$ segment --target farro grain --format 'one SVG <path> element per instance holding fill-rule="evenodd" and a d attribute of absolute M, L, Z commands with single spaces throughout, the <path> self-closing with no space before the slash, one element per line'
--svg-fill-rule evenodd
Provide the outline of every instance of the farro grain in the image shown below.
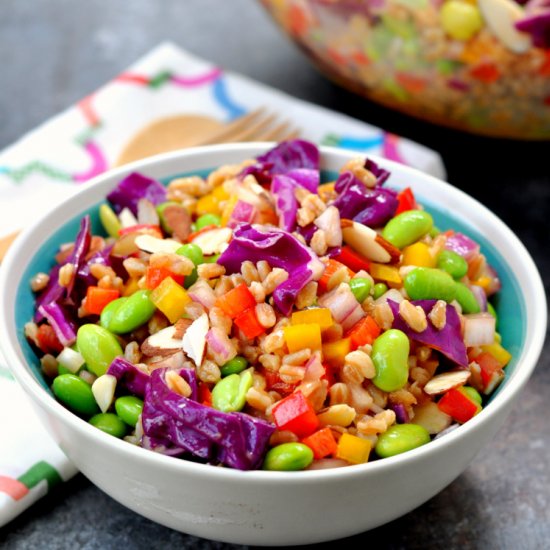
<path fill-rule="evenodd" d="M 27 339 L 31 340 L 34 345 L 38 347 L 39 344 L 37 336 L 38 332 L 38 326 L 36 323 L 32 322 L 27 322 L 24 326 L 24 334 Z"/>
<path fill-rule="evenodd" d="M 288 365 L 304 365 L 310 358 L 312 353 L 309 348 L 305 348 L 291 354 L 288 354 L 283 357 L 283 364 Z"/>
<path fill-rule="evenodd" d="M 326 236 L 324 230 L 318 229 L 314 234 L 310 242 L 310 246 L 315 253 L 319 256 L 323 256 L 327 251 L 327 247 Z"/>
<path fill-rule="evenodd" d="M 371 396 L 373 400 L 373 403 L 382 408 L 385 408 L 387 405 L 387 393 L 381 390 L 371 383 L 368 383 L 366 386 L 368 392 Z"/>
<path fill-rule="evenodd" d="M 430 320 L 436 329 L 441 330 L 445 327 L 446 323 L 446 304 L 443 300 L 438 300 L 428 315 Z"/>
<path fill-rule="evenodd" d="M 67 263 L 61 267 L 58 273 L 58 284 L 64 288 L 68 287 L 72 280 L 75 273 L 75 265 L 71 263 Z"/>
<path fill-rule="evenodd" d="M 58 363 L 56 359 L 53 355 L 49 354 L 45 354 L 40 360 L 42 372 L 49 378 L 54 378 L 58 376 Z"/>
<path fill-rule="evenodd" d="M 256 267 L 251 261 L 247 260 L 241 265 L 241 272 L 244 279 L 247 285 L 251 285 L 252 282 L 260 282 L 260 276 Z"/>
<path fill-rule="evenodd" d="M 214 305 L 209 311 L 209 315 L 210 325 L 213 327 L 220 328 L 224 333 L 228 335 L 231 331 L 232 324 L 232 320 L 226 316 L 222 309 Z"/>
<path fill-rule="evenodd" d="M 271 268 L 267 261 L 263 260 L 260 260 L 256 265 L 260 279 L 263 282 L 269 274 L 271 270 Z"/>
<path fill-rule="evenodd" d="M 350 390 L 348 386 L 344 383 L 340 382 L 336 382 L 330 387 L 329 391 L 330 405 L 343 404 L 350 404 Z"/>
<path fill-rule="evenodd" d="M 255 308 L 255 312 L 259 323 L 265 328 L 270 328 L 274 326 L 276 322 L 276 315 L 274 310 L 272 306 L 266 303 L 258 303 Z"/>
<path fill-rule="evenodd" d="M 218 382 L 221 378 L 221 373 L 218 365 L 210 360 L 206 359 L 196 368 L 197 376 L 202 382 L 209 383 L 214 383 Z"/>
<path fill-rule="evenodd" d="M 141 356 L 139 344 L 135 341 L 130 341 L 126 346 L 124 350 L 124 358 L 131 363 L 135 364 L 140 362 Z"/>
<path fill-rule="evenodd" d="M 282 381 L 288 384 L 294 384 L 298 383 L 302 381 L 305 375 L 305 367 L 293 365 L 282 364 L 278 371 L 279 376 Z"/>
<path fill-rule="evenodd" d="M 415 306 L 408 300 L 403 300 L 399 306 L 399 313 L 412 330 L 419 333 L 427 329 L 427 321 L 425 311 L 419 306 Z"/>
<path fill-rule="evenodd" d="M 385 410 L 380 412 L 373 417 L 365 416 L 357 422 L 357 431 L 363 435 L 377 435 L 386 432 L 389 427 L 395 423 L 396 416 L 393 410 Z"/>
<path fill-rule="evenodd" d="M 273 403 L 272 397 L 266 392 L 262 389 L 254 387 L 251 387 L 247 392 L 246 397 L 246 401 L 249 406 L 253 408 L 262 412 L 265 412 L 267 408 L 271 406 Z"/>
<path fill-rule="evenodd" d="M 207 279 L 214 279 L 224 275 L 226 271 L 224 266 L 216 263 L 204 263 L 197 266 L 197 273 L 200 278 Z"/>
<path fill-rule="evenodd" d="M 394 317 L 391 309 L 388 303 L 384 302 L 385 303 L 379 303 L 375 305 L 373 311 L 373 315 L 374 319 L 379 326 L 384 330 L 389 330 L 393 323 Z"/>
<path fill-rule="evenodd" d="M 322 426 L 336 426 L 347 427 L 353 422 L 356 416 L 355 410 L 347 404 L 335 404 L 337 405 L 332 405 L 325 409 L 320 411 L 317 416 Z"/>
<path fill-rule="evenodd" d="M 276 355 L 272 353 L 264 353 L 266 354 L 261 354 L 258 358 L 259 363 L 265 368 L 270 371 L 276 372 L 280 368 L 281 360 L 280 356 Z"/>
<path fill-rule="evenodd" d="M 288 279 L 289 275 L 284 269 L 278 268 L 274 268 L 267 276 L 263 281 L 263 285 L 266 295 L 270 295 L 277 287 Z"/>
<path fill-rule="evenodd" d="M 44 289 L 48 285 L 50 278 L 48 274 L 42 272 L 38 272 L 31 280 L 30 284 L 32 292 L 38 292 Z"/>
<path fill-rule="evenodd" d="M 356 370 L 361 383 L 365 378 L 370 379 L 375 378 L 376 372 L 371 358 L 365 351 L 357 350 L 347 354 L 345 357 L 345 366 L 348 366 Z"/>
<path fill-rule="evenodd" d="M 298 442 L 299 438 L 292 432 L 287 430 L 275 430 L 270 438 L 269 442 L 270 446 L 274 446 L 286 443 Z"/>
<path fill-rule="evenodd" d="M 191 388 L 185 379 L 180 376 L 176 371 L 172 370 L 173 371 L 167 371 L 165 375 L 165 380 L 169 388 L 173 391 L 184 397 L 190 397 L 192 393 Z"/>
<path fill-rule="evenodd" d="M 309 281 L 300 291 L 297 296 L 296 301 L 296 309 L 303 309 L 312 306 L 315 302 L 317 298 L 317 293 L 318 283 L 315 281 Z"/>

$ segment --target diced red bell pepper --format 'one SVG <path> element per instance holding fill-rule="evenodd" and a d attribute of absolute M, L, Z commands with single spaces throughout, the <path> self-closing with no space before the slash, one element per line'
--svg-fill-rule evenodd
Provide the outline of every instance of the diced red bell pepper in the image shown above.
<path fill-rule="evenodd" d="M 319 421 L 313 408 L 307 399 L 301 392 L 298 391 L 291 394 L 275 404 L 271 411 L 276 425 L 279 430 L 287 430 L 292 432 L 300 438 L 306 437 L 314 432 L 319 425 Z"/>
<path fill-rule="evenodd" d="M 460 423 L 464 423 L 471 419 L 480 409 L 479 405 L 469 398 L 467 394 L 460 388 L 453 388 L 444 394 L 437 404 L 438 408 L 443 412 L 451 416 L 455 420 Z"/>
<path fill-rule="evenodd" d="M 163 238 L 163 234 L 160 226 L 152 224 L 138 224 L 135 225 L 119 229 L 119 236 L 121 236 L 132 233 L 139 233 L 148 234 L 154 236 L 158 238 Z"/>
<path fill-rule="evenodd" d="M 222 309 L 227 316 L 233 319 L 256 305 L 256 300 L 244 282 L 217 299 L 216 305 Z"/>
<path fill-rule="evenodd" d="M 335 382 L 336 384 L 336 377 L 335 372 L 340 370 L 338 368 L 333 365 L 326 363 L 323 364 L 323 365 L 325 369 L 325 373 L 321 376 L 321 379 L 327 380 L 328 385 L 329 389 Z"/>
<path fill-rule="evenodd" d="M 91 286 L 87 288 L 85 310 L 92 314 L 100 315 L 107 304 L 116 299 L 120 296 L 120 292 L 115 289 L 108 289 L 95 286 Z"/>
<path fill-rule="evenodd" d="M 202 404 L 206 406 L 212 406 L 212 395 L 211 391 L 208 386 L 208 385 L 203 382 L 199 382 L 198 389 L 198 401 Z"/>
<path fill-rule="evenodd" d="M 64 346 L 59 340 L 53 328 L 49 324 L 45 323 L 38 327 L 37 336 L 37 340 L 39 349 L 44 353 L 59 353 L 63 350 Z"/>
<path fill-rule="evenodd" d="M 351 344 L 351 349 L 354 350 L 363 345 L 372 344 L 379 335 L 381 330 L 377 323 L 371 316 L 367 315 L 361 319 L 351 327 L 346 336 L 350 338 Z"/>
<path fill-rule="evenodd" d="M 490 394 L 504 378 L 505 374 L 501 364 L 493 355 L 487 352 L 483 352 L 476 356 L 474 360 L 480 367 L 480 372 L 483 385 L 483 394 Z"/>
<path fill-rule="evenodd" d="M 398 195 L 398 206 L 396 210 L 395 215 L 397 215 L 405 211 L 413 210 L 418 208 L 418 206 L 412 190 L 409 186 L 402 191 Z"/>
<path fill-rule="evenodd" d="M 255 307 L 251 307 L 246 310 L 235 318 L 234 321 L 235 325 L 242 331 L 247 338 L 251 339 L 257 337 L 265 332 L 265 327 L 262 326 L 258 320 L 255 310 Z"/>
<path fill-rule="evenodd" d="M 146 288 L 152 290 L 159 286 L 162 281 L 168 277 L 171 277 L 175 282 L 181 286 L 184 284 L 185 276 L 176 274 L 167 268 L 162 266 L 148 266 L 146 272 L 146 280 L 145 284 Z"/>
<path fill-rule="evenodd" d="M 356 274 L 350 269 L 342 263 L 332 258 L 328 260 L 322 276 L 318 282 L 319 291 L 323 293 L 327 291 L 327 287 L 330 280 L 333 275 L 337 271 L 342 267 L 346 267 L 348 269 L 348 273 L 351 278 Z"/>
<path fill-rule="evenodd" d="M 275 371 L 271 371 L 267 369 L 259 369 L 259 371 L 264 377 L 266 381 L 266 391 L 275 391 L 281 395 L 284 396 L 288 395 L 294 392 L 298 384 L 290 384 L 281 380 L 279 374 Z"/>
<path fill-rule="evenodd" d="M 330 455 L 335 455 L 338 446 L 331 429 L 328 426 L 315 432 L 301 441 L 301 442 L 309 447 L 313 452 L 315 459 L 320 459 Z"/>
<path fill-rule="evenodd" d="M 344 245 L 341 249 L 341 253 L 334 257 L 334 260 L 339 261 L 350 269 L 356 272 L 363 270 L 368 271 L 370 267 L 370 262 L 365 258 L 352 249 L 349 245 Z"/>

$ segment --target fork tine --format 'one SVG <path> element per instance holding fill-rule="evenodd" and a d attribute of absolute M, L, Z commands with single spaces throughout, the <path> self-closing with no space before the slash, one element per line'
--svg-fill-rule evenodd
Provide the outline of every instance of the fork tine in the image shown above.
<path fill-rule="evenodd" d="M 225 125 L 223 129 L 196 143 L 196 145 L 207 145 L 217 143 L 222 143 L 232 141 L 232 136 L 246 129 L 249 124 L 254 124 L 256 120 L 261 119 L 266 113 L 265 107 L 261 107 L 240 117 Z"/>
<path fill-rule="evenodd" d="M 239 132 L 234 133 L 231 137 L 230 141 L 234 142 L 245 141 L 254 141 L 258 139 L 257 136 L 259 135 L 271 126 L 276 121 L 276 114 L 265 114 L 267 116 L 259 117 L 251 124 Z"/>
<path fill-rule="evenodd" d="M 266 131 L 256 136 L 257 141 L 277 141 L 282 139 L 292 133 L 297 131 L 292 127 L 291 122 L 285 121 L 271 128 L 267 128 Z"/>

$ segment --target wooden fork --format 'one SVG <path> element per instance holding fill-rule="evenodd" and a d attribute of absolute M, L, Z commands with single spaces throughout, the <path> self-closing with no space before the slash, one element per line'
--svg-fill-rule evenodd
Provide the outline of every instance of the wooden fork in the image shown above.
<path fill-rule="evenodd" d="M 300 130 L 288 120 L 281 120 L 280 116 L 271 112 L 263 106 L 223 125 L 206 117 L 185 115 L 158 120 L 139 132 L 126 147 L 115 165 L 120 165 L 155 154 L 195 146 L 238 142 L 261 141 L 282 141 L 300 136 Z M 20 232 L 17 231 L 0 239 L 0 262 L 2 261 L 9 247 Z"/>

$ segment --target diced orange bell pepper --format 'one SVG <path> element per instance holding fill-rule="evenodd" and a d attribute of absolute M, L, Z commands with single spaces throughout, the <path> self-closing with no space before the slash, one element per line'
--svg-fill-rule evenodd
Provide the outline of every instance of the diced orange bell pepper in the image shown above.
<path fill-rule="evenodd" d="M 336 457 L 347 461 L 353 464 L 358 464 L 368 462 L 369 457 L 372 447 L 372 443 L 368 440 L 347 433 L 343 433 L 339 440 L 336 453 Z"/>
<path fill-rule="evenodd" d="M 372 263 L 370 267 L 370 274 L 374 279 L 389 282 L 387 283 L 401 284 L 402 280 L 397 267 L 389 266 L 384 264 Z"/>
<path fill-rule="evenodd" d="M 145 284 L 146 288 L 151 290 L 157 287 L 165 278 L 170 277 L 177 283 L 180 285 L 183 285 L 185 276 L 175 274 L 167 268 L 162 266 L 148 266 L 146 272 L 146 280 Z"/>
<path fill-rule="evenodd" d="M 197 202 L 195 206 L 195 214 L 199 217 L 205 214 L 211 213 L 218 214 L 220 210 L 219 207 L 220 199 L 212 193 L 210 193 L 201 197 Z"/>
<path fill-rule="evenodd" d="M 212 406 L 212 394 L 207 384 L 203 382 L 199 382 L 198 387 L 198 401 L 202 404 L 206 406 Z"/>
<path fill-rule="evenodd" d="M 287 430 L 292 432 L 300 438 L 306 437 L 314 432 L 319 425 L 319 421 L 313 408 L 307 399 L 301 392 L 298 391 L 291 394 L 275 404 L 272 409 L 272 415 L 276 425 L 279 430 Z"/>
<path fill-rule="evenodd" d="M 318 324 L 322 330 L 323 329 L 331 327 L 333 323 L 332 315 L 330 309 L 326 308 L 313 308 L 299 311 L 292 313 L 291 320 L 291 325 L 308 324 Z"/>
<path fill-rule="evenodd" d="M 192 301 L 184 288 L 176 283 L 171 277 L 167 277 L 154 289 L 151 292 L 149 298 L 158 309 L 169 319 L 171 323 L 174 323 L 184 315 L 186 306 Z"/>
<path fill-rule="evenodd" d="M 453 388 L 444 394 L 437 404 L 438 408 L 443 412 L 449 415 L 455 420 L 460 423 L 465 423 L 481 410 L 481 406 L 473 401 L 462 388 Z"/>
<path fill-rule="evenodd" d="M 339 261 L 350 269 L 356 272 L 363 270 L 368 271 L 370 267 L 370 262 L 365 258 L 359 254 L 348 245 L 341 246 L 341 252 L 333 258 L 334 260 Z"/>
<path fill-rule="evenodd" d="M 502 365 L 492 354 L 484 351 L 475 357 L 475 361 L 480 367 L 480 373 L 483 386 L 483 393 L 487 395 L 491 393 L 502 380 L 504 379 L 505 375 Z"/>
<path fill-rule="evenodd" d="M 372 344 L 379 335 L 381 330 L 377 323 L 371 316 L 367 315 L 361 319 L 348 331 L 347 336 L 349 337 L 351 344 L 351 349 L 355 350 L 360 346 Z"/>
<path fill-rule="evenodd" d="M 336 367 L 343 365 L 345 357 L 351 350 L 351 339 L 348 337 L 336 341 L 323 344 L 322 349 L 324 361 Z"/>
<path fill-rule="evenodd" d="M 246 310 L 237 316 L 234 320 L 235 325 L 242 331 L 247 338 L 252 339 L 264 333 L 266 329 L 260 323 L 255 312 L 255 307 L 251 307 Z"/>
<path fill-rule="evenodd" d="M 217 299 L 216 305 L 222 309 L 227 316 L 233 319 L 248 309 L 256 306 L 256 300 L 244 282 Z"/>
<path fill-rule="evenodd" d="M 92 314 L 100 315 L 106 305 L 120 296 L 120 292 L 115 289 L 108 289 L 95 286 L 91 286 L 87 288 L 86 301 L 86 305 L 85 307 L 87 311 Z"/>
<path fill-rule="evenodd" d="M 51 353 L 58 354 L 63 350 L 64 346 L 59 340 L 53 328 L 48 324 L 46 323 L 39 326 L 36 337 L 37 339 L 39 349 L 44 353 Z"/>
<path fill-rule="evenodd" d="M 417 242 L 403 249 L 403 254 L 402 265 L 408 265 L 422 267 L 428 267 L 432 268 L 436 266 L 436 260 L 431 254 L 428 246 L 425 243 Z"/>
<path fill-rule="evenodd" d="M 232 213 L 238 201 L 237 195 L 235 194 L 230 197 L 226 202 L 221 214 L 221 225 L 225 227 L 229 221 Z"/>
<path fill-rule="evenodd" d="M 313 452 L 315 459 L 320 459 L 330 455 L 334 455 L 336 453 L 338 445 L 329 426 L 315 432 L 301 441 L 301 442 L 309 447 Z"/>
<path fill-rule="evenodd" d="M 317 324 L 301 324 L 297 325 L 292 325 L 284 328 L 284 336 L 289 352 L 293 353 L 302 349 L 308 348 L 311 350 L 321 349 L 322 344 L 321 333 L 321 327 Z"/>
<path fill-rule="evenodd" d="M 503 368 L 508 364 L 512 357 L 512 356 L 499 342 L 495 342 L 492 344 L 481 346 L 482 351 L 489 353 L 499 362 L 502 368 Z"/>
<path fill-rule="evenodd" d="M 395 213 L 395 216 L 405 211 L 417 209 L 418 207 L 417 203 L 412 190 L 409 186 L 402 191 L 398 195 L 398 206 Z"/>
<path fill-rule="evenodd" d="M 322 276 L 318 282 L 319 291 L 323 293 L 327 291 L 327 286 L 334 273 L 344 266 L 348 270 L 348 274 L 351 279 L 355 274 L 354 272 L 342 263 L 338 261 L 333 259 L 329 259 L 327 263 L 324 271 Z"/>

